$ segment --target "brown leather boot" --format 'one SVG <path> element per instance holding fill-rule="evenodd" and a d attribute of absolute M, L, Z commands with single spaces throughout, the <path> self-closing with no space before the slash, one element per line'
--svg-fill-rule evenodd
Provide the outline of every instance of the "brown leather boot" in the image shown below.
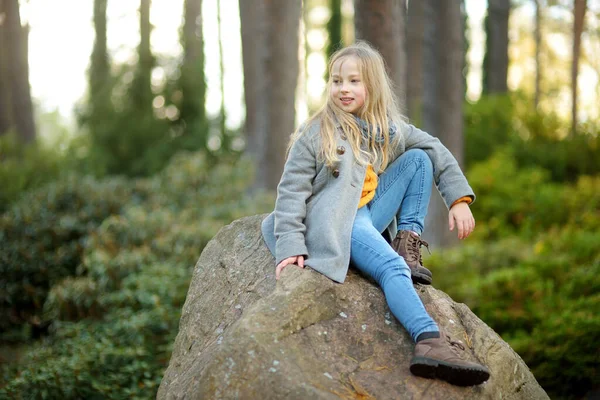
<path fill-rule="evenodd" d="M 464 350 L 464 346 L 460 343 L 453 341 L 440 331 L 440 338 L 430 338 L 419 341 L 415 346 L 414 355 L 410 364 L 410 370 L 414 375 L 430 379 L 436 378 L 444 380 L 454 385 L 461 386 L 468 386 L 477 385 L 482 383 L 489 379 L 490 373 L 486 367 L 476 363 L 464 360 L 459 356 L 458 349 Z"/>
<path fill-rule="evenodd" d="M 396 238 L 392 241 L 391 246 L 406 262 L 410 268 L 413 282 L 428 285 L 430 285 L 432 281 L 432 272 L 422 265 L 422 256 L 419 248 L 424 245 L 429 249 L 428 243 L 420 238 L 421 237 L 413 232 L 406 230 L 402 230 L 397 233 Z"/>

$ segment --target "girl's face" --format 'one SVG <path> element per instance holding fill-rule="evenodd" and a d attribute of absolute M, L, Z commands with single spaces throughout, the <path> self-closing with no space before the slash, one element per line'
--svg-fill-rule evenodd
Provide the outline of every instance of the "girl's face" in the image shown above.
<path fill-rule="evenodd" d="M 365 103 L 366 95 L 366 89 L 363 83 L 356 57 L 345 57 L 335 62 L 332 69 L 332 81 L 330 94 L 334 103 L 343 110 L 356 115 Z"/>

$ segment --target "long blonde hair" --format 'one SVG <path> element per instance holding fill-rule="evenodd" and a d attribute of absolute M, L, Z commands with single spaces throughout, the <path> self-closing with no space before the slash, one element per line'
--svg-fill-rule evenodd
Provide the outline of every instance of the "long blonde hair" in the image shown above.
<path fill-rule="evenodd" d="M 394 85 L 386 72 L 384 60 L 378 51 L 365 42 L 361 41 L 337 51 L 331 57 L 328 68 L 329 78 L 327 85 L 328 92 L 325 104 L 297 130 L 291 137 L 288 151 L 296 140 L 316 122 L 320 122 L 320 132 L 322 144 L 319 155 L 328 167 L 332 167 L 339 159 L 336 152 L 336 139 L 335 134 L 339 123 L 350 144 L 356 160 L 362 165 L 372 164 L 378 166 L 381 173 L 388 165 L 391 148 L 402 133 L 405 119 L 400 112 L 399 103 L 393 89 Z M 366 93 L 365 103 L 359 111 L 358 116 L 367 122 L 370 127 L 370 131 L 364 147 L 360 145 L 365 141 L 362 134 L 361 129 L 353 115 L 344 111 L 333 102 L 331 95 L 333 68 L 336 62 L 353 56 L 357 62 Z M 390 139 L 390 124 L 395 124 L 397 131 L 396 137 Z"/>

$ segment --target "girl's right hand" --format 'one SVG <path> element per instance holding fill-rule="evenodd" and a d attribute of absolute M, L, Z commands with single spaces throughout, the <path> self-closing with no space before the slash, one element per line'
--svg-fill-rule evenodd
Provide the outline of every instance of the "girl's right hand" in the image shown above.
<path fill-rule="evenodd" d="M 300 255 L 299 256 L 295 256 L 287 258 L 282 261 L 277 265 L 276 270 L 276 280 L 279 280 L 281 271 L 282 271 L 285 266 L 291 264 L 297 264 L 299 267 L 304 268 L 304 256 Z"/>

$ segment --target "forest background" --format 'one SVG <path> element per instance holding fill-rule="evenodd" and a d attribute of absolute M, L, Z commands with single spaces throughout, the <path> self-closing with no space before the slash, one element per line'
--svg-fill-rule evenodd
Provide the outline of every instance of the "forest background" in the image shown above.
<path fill-rule="evenodd" d="M 30 46 L 28 16 L 44 8 L 42 1 L 0 0 L 0 398 L 153 398 L 170 356 L 193 267 L 204 246 L 222 226 L 239 217 L 271 211 L 290 132 L 323 101 L 328 56 L 338 45 L 366 39 L 382 51 L 410 121 L 441 139 L 458 159 L 479 198 L 472 206 L 478 226 L 471 238 L 459 244 L 447 231 L 447 212 L 436 195 L 430 207 L 427 236 L 434 250 L 424 261 L 436 274 L 436 286 L 470 307 L 521 355 L 551 398 L 580 399 L 598 395 L 600 324 L 600 111 L 600 2 L 591 0 L 425 0 L 421 1 L 315 0 L 270 2 L 263 0 L 184 0 L 161 6 L 160 0 L 139 0 L 128 14 L 138 28 L 111 32 L 113 2 L 98 0 L 70 4 L 88 8 L 93 34 L 90 38 L 86 88 L 71 114 L 45 106 L 44 99 L 32 98 L 30 71 L 46 67 L 61 93 L 71 89 L 70 78 L 59 79 L 62 70 L 72 70 L 68 40 L 43 48 Z M 78 38 L 77 16 L 64 14 L 54 23 Z M 172 9 L 176 3 L 181 24 L 168 34 L 160 22 Z M 179 37 L 171 51 L 156 51 L 161 36 Z M 131 31 L 136 40 L 129 52 L 110 44 L 131 42 Z"/>

